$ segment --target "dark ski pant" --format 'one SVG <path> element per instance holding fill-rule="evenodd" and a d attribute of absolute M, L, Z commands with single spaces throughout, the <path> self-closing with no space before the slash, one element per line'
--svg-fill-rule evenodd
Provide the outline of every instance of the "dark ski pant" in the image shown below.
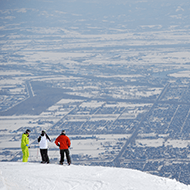
<path fill-rule="evenodd" d="M 42 158 L 42 162 L 47 163 L 45 162 L 49 163 L 48 150 L 49 149 L 40 149 L 41 156 Z"/>
<path fill-rule="evenodd" d="M 71 159 L 69 154 L 69 150 L 67 149 L 60 149 L 60 154 L 61 156 L 60 163 L 63 163 L 64 161 L 64 154 L 66 154 L 66 156 L 68 164 L 72 163 L 71 162 Z"/>

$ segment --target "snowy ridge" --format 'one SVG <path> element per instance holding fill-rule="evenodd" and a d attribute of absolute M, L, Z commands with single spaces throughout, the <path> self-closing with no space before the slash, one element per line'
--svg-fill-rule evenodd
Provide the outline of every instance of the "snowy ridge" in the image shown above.
<path fill-rule="evenodd" d="M 45 165 L 36 163 L 7 162 L 0 162 L 0 190 L 32 190 L 55 190 L 63 189 L 70 190 L 190 190 L 190 187 L 175 180 L 159 177 L 131 169 L 117 168 L 85 166 L 80 166 L 72 165 L 68 166 L 64 165 L 62 166 L 54 164 Z"/>

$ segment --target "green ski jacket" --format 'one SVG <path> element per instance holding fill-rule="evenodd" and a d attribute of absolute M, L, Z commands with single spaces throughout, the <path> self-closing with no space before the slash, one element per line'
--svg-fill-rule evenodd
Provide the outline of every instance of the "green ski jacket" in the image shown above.
<path fill-rule="evenodd" d="M 24 134 L 22 135 L 21 144 L 21 148 L 24 149 L 26 148 L 26 145 L 29 145 L 29 141 L 28 134 Z"/>

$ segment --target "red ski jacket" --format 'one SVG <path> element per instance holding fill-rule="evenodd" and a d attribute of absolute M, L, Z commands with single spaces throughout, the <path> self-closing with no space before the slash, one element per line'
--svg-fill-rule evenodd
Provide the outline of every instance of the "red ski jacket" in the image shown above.
<path fill-rule="evenodd" d="M 70 147 L 71 143 L 69 137 L 65 136 L 67 135 L 62 134 L 56 138 L 55 143 L 58 147 L 59 146 L 60 149 L 68 149 Z"/>

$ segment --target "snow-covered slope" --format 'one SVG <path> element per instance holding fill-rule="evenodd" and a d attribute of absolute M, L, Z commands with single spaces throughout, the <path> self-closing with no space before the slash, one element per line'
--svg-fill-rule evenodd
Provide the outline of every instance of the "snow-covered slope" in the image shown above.
<path fill-rule="evenodd" d="M 155 176 L 142 172 L 129 169 L 117 168 L 82 166 L 71 165 L 69 166 L 63 166 L 52 164 L 46 165 L 34 163 L 8 162 L 0 162 L 0 190 L 27 190 L 31 189 L 38 190 L 63 190 L 61 189 L 70 190 L 190 190 L 190 187 L 173 180 Z"/>

